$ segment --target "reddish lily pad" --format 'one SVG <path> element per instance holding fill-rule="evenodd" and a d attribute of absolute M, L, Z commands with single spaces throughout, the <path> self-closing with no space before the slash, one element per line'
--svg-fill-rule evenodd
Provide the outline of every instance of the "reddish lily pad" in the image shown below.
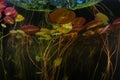
<path fill-rule="evenodd" d="M 76 14 L 72 11 L 67 9 L 61 8 L 59 8 L 57 9 L 50 14 L 49 19 L 51 23 L 58 24 L 65 24 L 71 22 L 72 22 L 72 21 L 76 16 Z"/>
<path fill-rule="evenodd" d="M 111 32 L 116 30 L 119 29 L 120 29 L 120 18 L 117 19 L 113 21 L 112 25 L 110 25 L 109 31 L 111 31 Z"/>
<path fill-rule="evenodd" d="M 78 32 L 84 29 L 86 27 L 82 25 L 78 25 L 80 26 L 73 26 L 71 33 L 72 32 Z"/>
<path fill-rule="evenodd" d="M 93 20 L 89 22 L 86 24 L 87 29 L 89 29 L 93 28 L 98 27 L 104 23 L 100 20 Z"/>
<path fill-rule="evenodd" d="M 111 26 L 110 24 L 109 30 L 112 31 L 117 30 L 115 29 L 120 29 L 120 18 L 116 19 L 115 19 L 112 24 Z"/>
<path fill-rule="evenodd" d="M 91 36 L 95 34 L 95 32 L 91 30 L 89 30 L 85 32 L 81 35 L 86 36 Z"/>
<path fill-rule="evenodd" d="M 33 34 L 39 31 L 39 28 L 37 26 L 31 25 L 25 25 L 20 28 L 20 29 L 27 33 L 28 34 Z"/>
<path fill-rule="evenodd" d="M 75 26 L 79 26 L 84 24 L 86 20 L 85 19 L 84 17 L 77 17 L 72 21 L 72 25 Z"/>
<path fill-rule="evenodd" d="M 94 31 L 96 32 L 94 33 L 101 34 L 103 32 L 104 28 L 102 27 L 98 28 L 97 27 Z"/>
<path fill-rule="evenodd" d="M 73 30 L 71 31 L 79 31 L 84 29 L 85 27 L 83 25 L 85 22 L 86 21 L 84 17 L 79 17 L 75 18 L 72 22 Z"/>
<path fill-rule="evenodd" d="M 120 24 L 120 18 L 119 18 L 115 20 L 114 20 L 112 24 L 114 25 L 119 24 Z"/>

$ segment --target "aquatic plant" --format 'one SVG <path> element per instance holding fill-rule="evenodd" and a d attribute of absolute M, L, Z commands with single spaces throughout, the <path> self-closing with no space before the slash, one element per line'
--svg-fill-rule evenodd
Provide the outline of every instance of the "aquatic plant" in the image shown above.
<path fill-rule="evenodd" d="M 19 21 L 16 21 L 18 14 L 15 8 L 13 7 L 8 7 L 5 1 L 3 0 L 1 1 L 0 2 L 0 27 L 1 25 L 0 32 L 0 60 L 3 71 L 4 78 L 2 79 L 7 80 L 8 70 L 7 72 L 6 66 L 5 57 L 4 59 L 5 53 L 6 53 L 4 47 L 5 49 L 5 45 L 3 45 L 7 42 L 5 42 L 6 40 L 6 36 L 7 38 L 10 34 L 9 33 L 5 33 L 6 29 L 7 28 L 11 25 L 15 24 L 15 23 Z"/>
<path fill-rule="evenodd" d="M 10 2 L 14 4 L 27 10 L 40 11 L 45 11 L 45 12 L 54 10 L 56 8 L 66 8 L 74 10 L 77 9 L 88 7 L 96 4 L 100 2 L 102 0 L 71 0 L 73 1 L 67 0 L 62 1 L 64 0 L 25 0 L 27 1 L 19 0 L 9 0 Z"/>
<path fill-rule="evenodd" d="M 4 2 L 0 2 L 1 6 L 0 7 L 0 11 L 2 11 L 0 14 L 1 24 L 3 30 L 8 24 L 12 25 L 12 29 L 11 27 L 10 30 L 7 35 L 3 35 L 4 32 L 2 29 L 1 34 L 2 37 L 0 38 L 1 42 L 1 59 L 3 63 L 3 68 L 7 66 L 7 71 L 5 68 L 4 71 L 6 80 L 8 79 L 9 80 L 9 70 L 8 65 L 4 65 L 4 61 L 7 64 L 13 64 L 14 69 L 11 77 L 16 79 L 27 80 L 33 79 L 36 80 L 40 79 L 41 80 L 67 80 L 72 79 L 71 75 L 73 75 L 75 70 L 80 69 L 81 74 L 83 72 L 89 72 L 85 75 L 91 80 L 95 80 L 97 76 L 98 78 L 96 79 L 107 80 L 112 80 L 114 76 L 115 71 L 116 71 L 119 49 L 119 33 L 120 19 L 116 19 L 116 20 L 110 22 L 110 21 L 109 17 L 97 9 L 96 5 L 93 5 L 100 1 L 101 0 L 85 0 L 85 2 L 82 1 L 84 0 L 72 0 L 74 1 L 72 3 L 68 0 L 69 5 L 64 6 L 65 2 L 61 2 L 63 0 L 46 0 L 42 1 L 38 0 L 25 0 L 27 1 L 21 0 L 9 0 L 12 2 L 16 5 L 20 6 L 28 10 L 37 11 L 35 10 L 40 11 L 45 10 L 45 12 L 39 12 L 44 18 L 40 17 L 42 21 L 39 21 L 35 26 L 32 22 L 34 12 L 29 12 L 33 14 L 24 17 L 15 10 L 15 7 L 7 7 L 5 3 Z M 93 11 L 94 19 L 90 21 L 87 21 L 87 19 L 83 17 L 78 17 L 74 11 L 72 10 L 89 6 L 92 5 L 94 6 L 92 7 Z M 7 56 L 5 56 L 5 60 L 3 60 L 3 47 L 2 43 L 5 36 L 8 40 L 6 41 L 7 45 L 5 47 L 5 52 Z M 54 6 L 55 10 L 49 9 L 49 4 L 47 8 L 45 5 L 51 2 L 50 6 Z M 112 60 L 115 56 L 115 59 L 116 57 L 114 65 Z M 112 38 L 115 37 L 115 40 L 114 38 L 111 44 L 111 38 Z M 62 3 L 57 6 L 58 2 L 59 1 Z M 72 4 L 76 1 L 77 1 L 77 4 Z M 103 61 L 102 57 L 105 57 L 105 60 Z M 46 12 L 46 10 L 50 10 L 50 12 Z M 21 2 L 20 5 L 16 2 Z M 101 66 L 101 72 L 99 69 Z M 41 4 L 40 8 L 38 5 Z M 117 34 L 116 38 L 114 35 L 116 35 Z M 55 8 L 57 7 L 61 7 L 59 8 Z"/>

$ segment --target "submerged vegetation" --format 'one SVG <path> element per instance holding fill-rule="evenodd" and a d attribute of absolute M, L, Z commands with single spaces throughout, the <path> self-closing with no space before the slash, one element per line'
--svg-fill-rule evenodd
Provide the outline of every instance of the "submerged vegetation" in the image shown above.
<path fill-rule="evenodd" d="M 85 79 L 90 80 L 113 80 L 115 72 L 116 72 L 118 60 L 119 48 L 120 44 L 119 41 L 120 31 L 119 33 L 120 25 L 120 20 L 119 18 L 115 20 L 110 20 L 109 16 L 105 16 L 107 15 L 98 9 L 100 8 L 95 7 L 97 6 L 92 4 L 92 9 L 94 17 L 91 21 L 87 21 L 86 17 L 79 16 L 75 13 L 73 8 L 69 8 L 69 9 L 65 7 L 57 8 L 49 12 L 39 12 L 42 17 L 39 18 L 41 18 L 39 22 L 35 25 L 32 23 L 32 19 L 34 19 L 35 10 L 30 12 L 31 15 L 27 14 L 27 15 L 21 13 L 21 15 L 15 8 L 17 7 L 8 7 L 5 1 L 0 1 L 0 22 L 1 26 L 0 37 L 0 63 L 1 63 L 4 75 L 2 79 L 3 80 L 59 80 L 77 80 L 76 75 L 85 80 Z M 9 31 L 6 35 L 4 31 L 9 27 Z M 95 0 L 89 0 L 88 1 L 89 6 L 90 6 L 89 2 L 93 1 L 96 1 Z M 31 3 L 32 0 L 26 0 Z M 35 5 L 31 7 L 33 7 L 36 9 Z M 17 1 L 19 2 L 21 0 L 15 0 Z M 24 0 L 22 3 L 26 3 Z M 101 0 L 96 0 L 98 2 Z M 52 1 L 56 1 L 54 0 L 49 0 Z M 10 0 L 10 1 L 14 1 L 14 0 Z M 36 2 L 39 0 L 35 0 Z M 75 77 L 73 76 L 75 73 Z M 31 8 L 28 9 L 32 10 Z M 105 9 L 107 9 L 106 6 Z M 26 6 L 28 5 L 27 3 Z"/>
<path fill-rule="evenodd" d="M 61 0 L 10 0 L 10 2 L 12 2 L 14 4 L 27 10 L 34 11 L 51 11 L 55 9 L 56 8 L 67 8 L 73 10 L 87 7 L 91 6 L 100 2 L 102 0 L 63 0 L 65 1 Z"/>

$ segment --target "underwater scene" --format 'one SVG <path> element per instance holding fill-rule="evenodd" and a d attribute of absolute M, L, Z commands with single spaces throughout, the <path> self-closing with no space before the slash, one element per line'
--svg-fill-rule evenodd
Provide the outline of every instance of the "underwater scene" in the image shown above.
<path fill-rule="evenodd" d="M 120 0 L 0 0 L 0 80 L 120 80 Z"/>

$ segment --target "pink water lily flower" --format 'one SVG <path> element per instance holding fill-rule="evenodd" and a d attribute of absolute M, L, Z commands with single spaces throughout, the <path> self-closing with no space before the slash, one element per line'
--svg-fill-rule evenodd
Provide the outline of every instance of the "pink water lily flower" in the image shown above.
<path fill-rule="evenodd" d="M 14 24 L 14 22 L 13 18 L 9 17 L 10 16 L 5 16 L 3 19 L 5 23 L 12 24 Z"/>
<path fill-rule="evenodd" d="M 4 0 L 0 0 L 0 12 L 4 11 L 5 7 L 6 9 L 6 4 Z"/>
<path fill-rule="evenodd" d="M 12 17 L 12 18 L 17 16 L 18 13 L 17 12 L 14 7 L 7 7 L 4 11 L 5 15 L 8 16 Z"/>

